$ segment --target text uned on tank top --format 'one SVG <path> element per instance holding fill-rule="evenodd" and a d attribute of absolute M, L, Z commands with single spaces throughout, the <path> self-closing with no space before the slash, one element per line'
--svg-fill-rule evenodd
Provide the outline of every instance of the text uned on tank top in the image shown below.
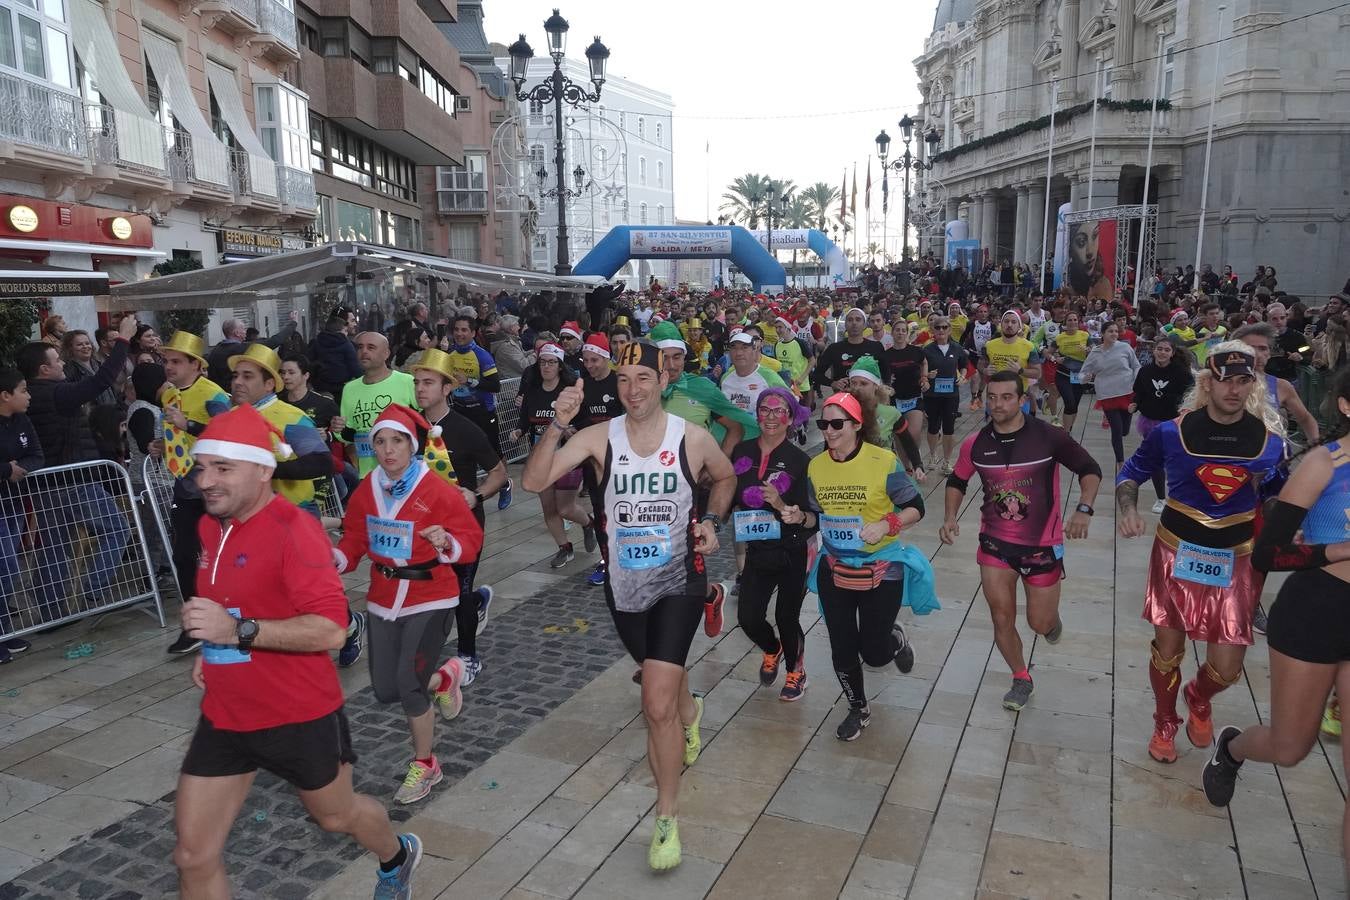
<path fill-rule="evenodd" d="M 615 495 L 633 494 L 638 495 L 668 494 L 677 492 L 679 485 L 679 480 L 675 472 L 652 472 L 631 474 L 615 473 L 613 477 Z"/>

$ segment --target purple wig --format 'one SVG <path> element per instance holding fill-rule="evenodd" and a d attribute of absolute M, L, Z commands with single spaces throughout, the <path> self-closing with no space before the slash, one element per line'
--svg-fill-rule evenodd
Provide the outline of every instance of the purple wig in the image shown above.
<path fill-rule="evenodd" d="M 765 389 L 757 396 L 756 415 L 758 411 L 758 406 L 763 403 L 764 399 L 770 397 L 777 397 L 783 401 L 790 413 L 791 422 L 790 427 L 797 428 L 805 425 L 810 416 L 810 409 L 798 402 L 795 396 L 787 388 L 774 386 Z"/>

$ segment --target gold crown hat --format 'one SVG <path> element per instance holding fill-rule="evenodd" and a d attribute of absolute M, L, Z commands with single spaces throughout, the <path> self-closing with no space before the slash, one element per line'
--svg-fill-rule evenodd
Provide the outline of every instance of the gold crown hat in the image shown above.
<path fill-rule="evenodd" d="M 282 380 L 280 374 L 281 361 L 276 351 L 260 343 L 254 343 L 247 346 L 244 353 L 229 357 L 228 366 L 232 371 L 240 361 L 248 361 L 257 365 L 272 376 L 273 380 L 280 386 Z"/>
<path fill-rule="evenodd" d="M 450 381 L 457 381 L 457 374 L 453 366 L 453 359 L 449 353 L 435 348 L 429 348 L 424 351 L 420 359 L 412 365 L 413 370 L 426 369 L 440 374 Z"/>
<path fill-rule="evenodd" d="M 179 352 L 207 365 L 205 355 L 206 349 L 204 340 L 199 336 L 183 329 L 178 329 L 172 335 L 168 341 L 162 345 L 161 350 Z"/>

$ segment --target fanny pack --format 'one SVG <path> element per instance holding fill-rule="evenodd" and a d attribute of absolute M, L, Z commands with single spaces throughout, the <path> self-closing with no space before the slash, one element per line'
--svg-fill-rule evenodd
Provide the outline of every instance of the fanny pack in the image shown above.
<path fill-rule="evenodd" d="M 880 561 L 854 566 L 842 563 L 832 557 L 827 557 L 827 562 L 830 567 L 835 586 L 843 590 L 864 591 L 875 589 L 881 585 L 889 568 L 889 562 Z"/>
<path fill-rule="evenodd" d="M 373 568 L 388 579 L 415 581 L 428 581 L 434 578 L 432 570 L 441 563 L 437 560 L 432 560 L 428 562 L 399 567 L 392 567 L 374 563 Z"/>

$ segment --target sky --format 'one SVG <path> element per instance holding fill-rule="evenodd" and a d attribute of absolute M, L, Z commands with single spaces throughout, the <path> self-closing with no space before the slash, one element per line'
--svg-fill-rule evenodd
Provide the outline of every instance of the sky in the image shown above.
<path fill-rule="evenodd" d="M 617 3 L 612 0 L 561 0 L 560 12 L 569 23 L 567 55 L 583 62 L 585 48 L 597 33 L 611 52 L 608 71 L 674 97 L 673 160 L 676 217 L 715 221 L 724 187 L 738 176 L 751 171 L 808 185 L 821 180 L 838 186 L 856 163 L 861 217 L 868 155 L 875 154 L 875 136 L 884 127 L 893 139 L 892 156 L 900 149 L 898 119 L 916 111 L 920 98 L 913 62 L 930 32 L 937 0 L 839 0 L 826 4 L 787 0 L 769 4 L 732 0 L 684 0 L 678 4 Z M 540 55 L 547 40 L 541 24 L 552 12 L 550 0 L 484 0 L 485 29 L 489 40 L 509 45 L 521 32 Z M 880 219 L 880 171 L 873 159 L 873 218 Z"/>

